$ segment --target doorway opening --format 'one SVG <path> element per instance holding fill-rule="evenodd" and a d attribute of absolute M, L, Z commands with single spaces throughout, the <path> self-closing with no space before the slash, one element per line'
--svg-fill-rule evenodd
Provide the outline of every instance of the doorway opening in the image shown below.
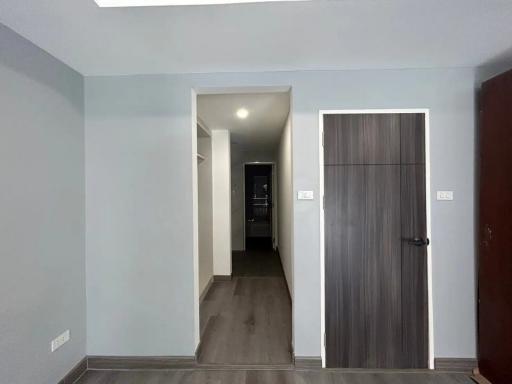
<path fill-rule="evenodd" d="M 292 364 L 292 273 L 293 269 L 292 236 L 292 178 L 290 89 L 258 89 L 201 90 L 196 98 L 198 133 L 208 132 L 207 139 L 198 134 L 197 141 L 198 160 L 197 166 L 198 206 L 197 222 L 198 232 L 198 283 L 199 341 L 196 357 L 200 364 L 218 364 L 267 366 Z"/>
<path fill-rule="evenodd" d="M 322 337 L 325 341 L 322 357 L 324 367 L 361 368 L 433 368 L 433 323 L 432 312 L 430 235 L 429 138 L 428 109 L 415 110 L 344 110 L 320 112 L 320 160 L 321 192 L 325 202 L 320 206 L 321 244 L 322 320 Z"/>
<path fill-rule="evenodd" d="M 273 220 L 275 213 L 273 216 L 273 164 L 246 163 L 244 166 L 245 204 L 245 250 L 270 250 L 274 249 Z"/>

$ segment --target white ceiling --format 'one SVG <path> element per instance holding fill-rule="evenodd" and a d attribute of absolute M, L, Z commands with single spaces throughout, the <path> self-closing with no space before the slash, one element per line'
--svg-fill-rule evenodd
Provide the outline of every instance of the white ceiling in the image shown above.
<path fill-rule="evenodd" d="M 197 115 L 207 126 L 210 130 L 219 129 L 229 129 L 231 136 L 231 141 L 241 146 L 244 150 L 251 151 L 274 150 L 278 145 L 290 108 L 290 102 L 289 93 L 254 93 L 250 94 L 237 94 L 199 95 L 197 101 Z M 249 112 L 249 116 L 245 119 L 239 119 L 235 114 L 239 108 L 246 108 Z"/>
<path fill-rule="evenodd" d="M 512 0 L 318 0 L 295 2 L 200 6 L 116 8 L 99 8 L 93 0 L 0 0 L 0 21 L 83 74 L 89 75 L 160 73 L 178 73 L 320 69 L 406 68 L 477 66 L 512 52 Z"/>
<path fill-rule="evenodd" d="M 239 3 L 249 3 L 277 1 L 308 1 L 306 0 L 94 0 L 100 7 L 118 7 L 141 6 L 165 6 L 188 5 L 217 5 Z"/>

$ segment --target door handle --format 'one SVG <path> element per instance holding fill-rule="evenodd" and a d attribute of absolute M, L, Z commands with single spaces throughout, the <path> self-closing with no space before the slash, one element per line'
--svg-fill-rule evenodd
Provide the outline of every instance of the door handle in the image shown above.
<path fill-rule="evenodd" d="M 430 244 L 430 240 L 428 238 L 422 239 L 424 238 L 412 238 L 414 239 L 409 239 L 407 240 L 408 244 L 420 247 L 421 246 L 427 246 Z"/>

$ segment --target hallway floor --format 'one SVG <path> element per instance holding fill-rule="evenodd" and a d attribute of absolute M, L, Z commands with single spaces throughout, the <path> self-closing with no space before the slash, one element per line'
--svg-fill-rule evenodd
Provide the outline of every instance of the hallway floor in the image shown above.
<path fill-rule="evenodd" d="M 231 281 L 218 281 L 213 283 L 201 304 L 201 351 L 198 358 L 200 364 L 229 364 L 276 365 L 292 363 L 291 346 L 291 304 L 279 256 L 275 251 L 248 251 L 246 252 L 233 252 L 233 277 Z"/>

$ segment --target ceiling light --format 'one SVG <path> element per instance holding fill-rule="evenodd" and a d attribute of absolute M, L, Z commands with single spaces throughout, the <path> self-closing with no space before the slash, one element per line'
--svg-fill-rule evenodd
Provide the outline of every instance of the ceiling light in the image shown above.
<path fill-rule="evenodd" d="M 172 6 L 195 5 L 216 5 L 227 4 L 248 3 L 271 2 L 280 2 L 303 1 L 308 1 L 306 0 L 95 0 L 95 1 L 99 7 L 133 7 L 156 6 Z"/>
<path fill-rule="evenodd" d="M 245 108 L 241 108 L 237 110 L 236 114 L 238 118 L 242 119 L 246 119 L 248 117 L 249 113 L 249 111 Z"/>

